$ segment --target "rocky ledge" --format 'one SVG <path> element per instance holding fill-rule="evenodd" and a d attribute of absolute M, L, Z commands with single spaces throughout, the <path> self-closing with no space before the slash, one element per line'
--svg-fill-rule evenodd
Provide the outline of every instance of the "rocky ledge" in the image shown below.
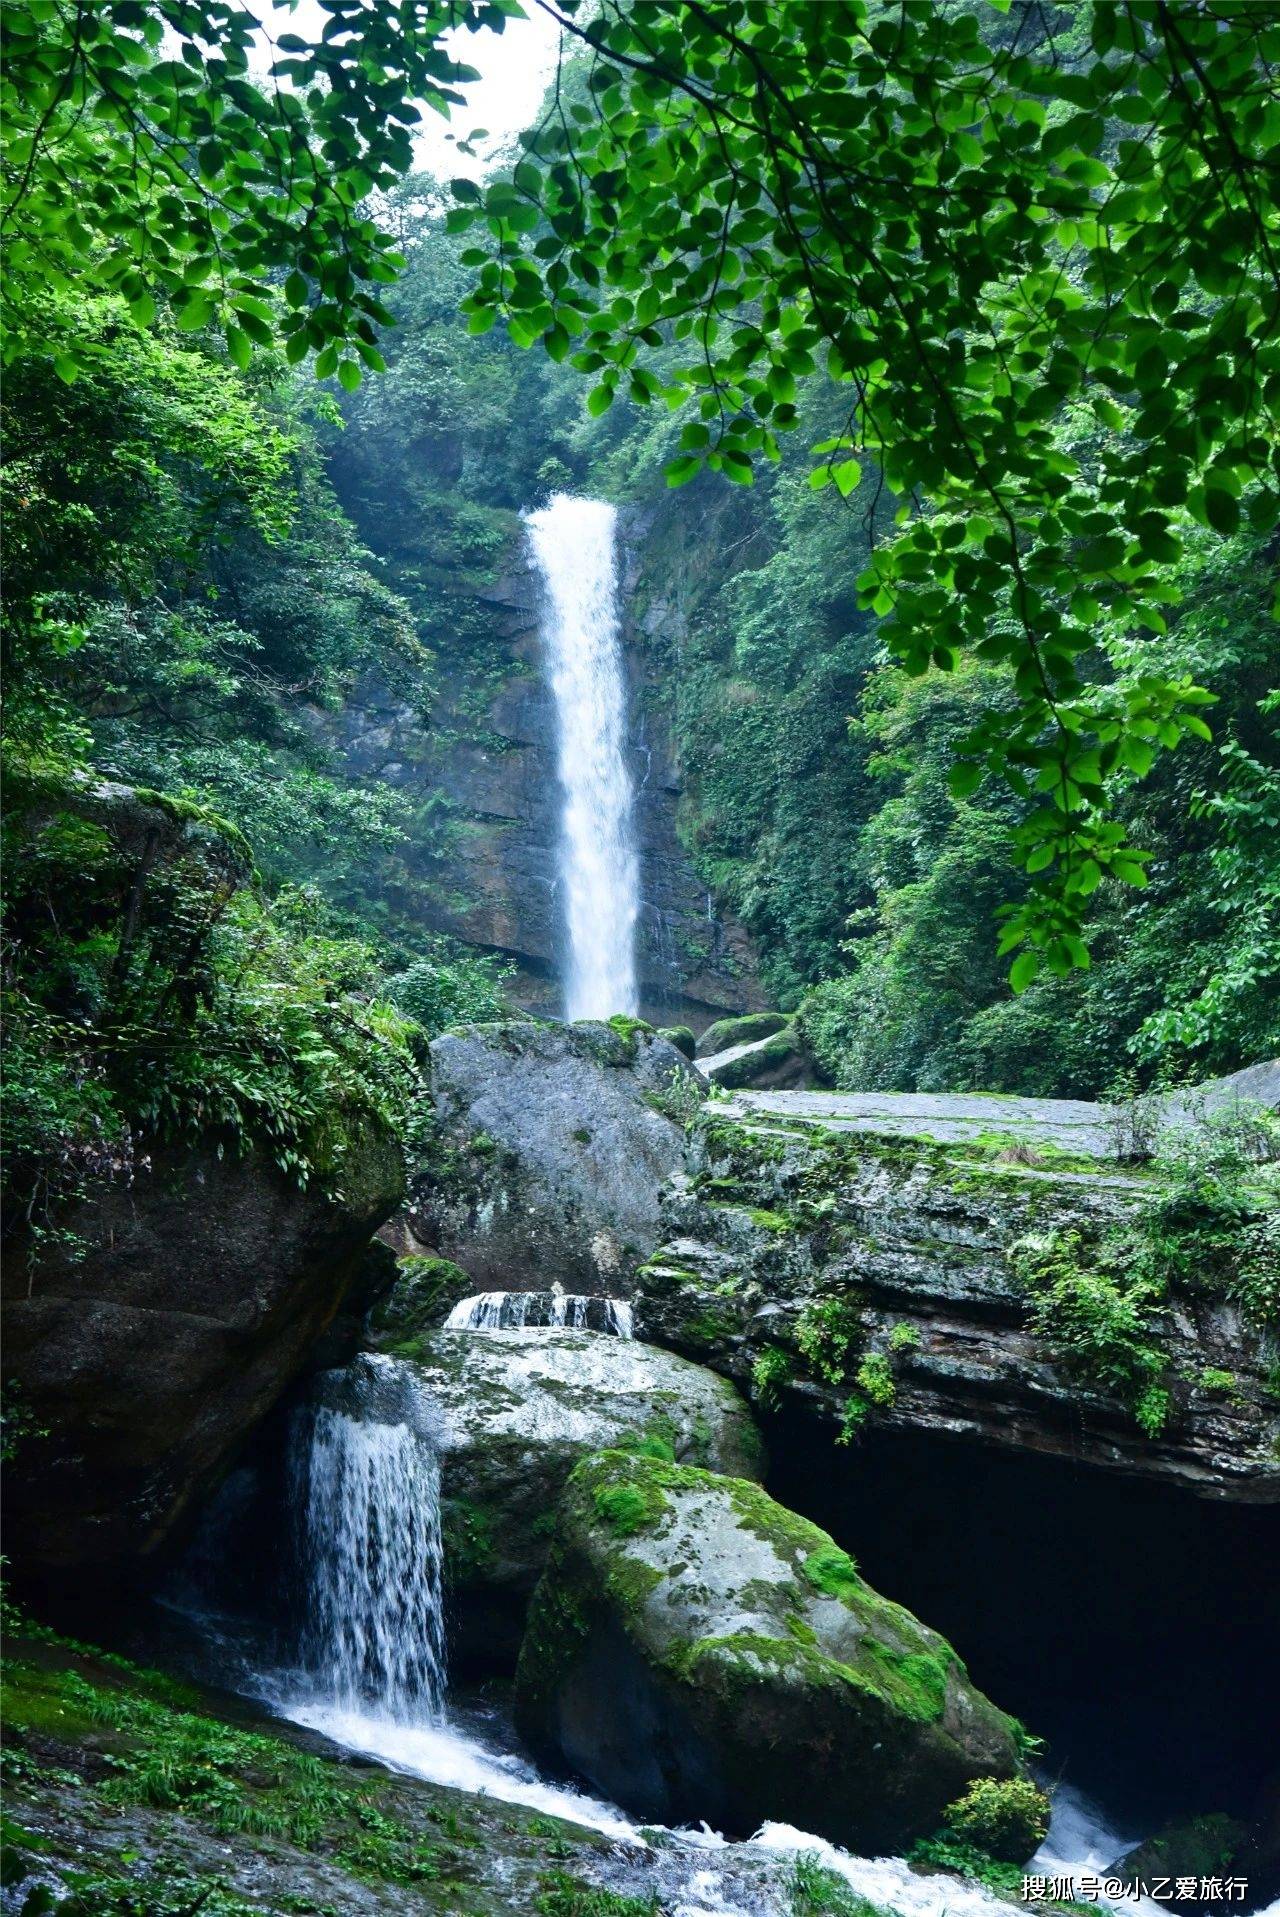
<path fill-rule="evenodd" d="M 758 1095 L 752 1107 L 710 1108 L 693 1129 L 687 1172 L 667 1192 L 668 1241 L 637 1275 L 636 1335 L 673 1347 L 740 1380 L 764 1406 L 802 1401 L 847 1442 L 869 1424 L 1060 1457 L 1178 1486 L 1203 1497 L 1280 1502 L 1280 1384 L 1265 1322 L 1275 1253 L 1273 1228 L 1258 1230 L 1249 1287 L 1241 1279 L 1243 1255 L 1209 1231 L 1202 1241 L 1175 1218 L 1159 1180 L 1064 1153 L 1054 1138 L 973 1132 L 953 1143 L 792 1121 L 788 1114 L 816 1094 Z M 1159 1252 L 1182 1273 L 1172 1285 L 1139 1276 Z"/>

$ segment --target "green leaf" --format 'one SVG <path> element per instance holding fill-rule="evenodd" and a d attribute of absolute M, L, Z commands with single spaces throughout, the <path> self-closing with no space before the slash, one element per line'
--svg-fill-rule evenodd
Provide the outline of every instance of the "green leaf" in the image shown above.
<path fill-rule="evenodd" d="M 1233 494 L 1220 487 L 1209 485 L 1205 491 L 1205 510 L 1209 525 L 1225 536 L 1229 536 L 1238 530 L 1241 516 L 1239 501 Z"/>
<path fill-rule="evenodd" d="M 850 459 L 836 466 L 834 470 L 834 480 L 837 488 L 843 497 L 848 497 L 859 484 L 861 477 L 861 468 L 855 460 Z"/>
<path fill-rule="evenodd" d="M 698 475 L 702 464 L 701 458 L 695 454 L 677 458 L 668 462 L 664 468 L 666 483 L 669 488 L 677 488 L 686 484 Z"/>
<path fill-rule="evenodd" d="M 242 370 L 247 370 L 252 359 L 252 344 L 247 334 L 239 327 L 228 321 L 225 331 L 229 355 L 233 363 Z"/>
<path fill-rule="evenodd" d="M 340 362 L 337 369 L 337 375 L 340 383 L 346 392 L 354 392 L 359 388 L 362 378 L 362 370 L 357 361 L 347 358 Z"/>
<path fill-rule="evenodd" d="M 1029 950 L 1021 953 L 1015 960 L 1010 970 L 1009 979 L 1010 986 L 1015 995 L 1021 995 L 1037 976 L 1041 968 L 1041 956 L 1037 951 Z"/>
<path fill-rule="evenodd" d="M 611 387 L 601 384 L 592 389 L 587 402 L 587 410 L 591 417 L 598 418 L 608 411 L 614 400 L 614 391 Z"/>
<path fill-rule="evenodd" d="M 948 776 L 949 791 L 954 799 L 963 800 L 975 792 L 981 783 L 983 775 L 983 767 L 979 762 L 961 760 L 951 766 Z"/>

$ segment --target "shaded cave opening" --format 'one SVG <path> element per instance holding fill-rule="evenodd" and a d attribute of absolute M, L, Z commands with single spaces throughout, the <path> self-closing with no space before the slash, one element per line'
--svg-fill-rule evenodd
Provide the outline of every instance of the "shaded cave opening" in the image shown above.
<path fill-rule="evenodd" d="M 830 1429 L 803 1413 L 785 1412 L 768 1423 L 770 1493 L 830 1532 L 874 1588 L 908 1608 L 951 1641 L 978 1686 L 1046 1742 L 1045 1770 L 1145 1829 L 1214 1810 L 1247 1817 L 1280 1770 L 1280 1604 L 1280 1508 L 1194 1498 L 1186 1492 L 1054 1458 L 1008 1453 L 930 1434 L 872 1433 L 845 1449 L 833 1444 Z"/>

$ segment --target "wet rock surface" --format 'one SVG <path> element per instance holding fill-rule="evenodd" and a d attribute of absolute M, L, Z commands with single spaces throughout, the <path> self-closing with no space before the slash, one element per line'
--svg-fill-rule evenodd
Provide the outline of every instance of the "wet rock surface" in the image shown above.
<path fill-rule="evenodd" d="M 701 1818 L 744 1836 L 769 1817 L 789 1821 L 872 1856 L 897 1848 L 938 1825 L 943 1810 L 974 1777 L 1009 1777 L 1019 1770 L 1020 1729 L 974 1688 L 947 1642 L 865 1584 L 852 1561 L 825 1533 L 778 1505 L 755 1485 L 613 1451 L 584 1462 L 572 1476 L 561 1505 L 552 1557 L 534 1598 L 516 1680 L 517 1723 L 536 1751 L 570 1766 L 637 1815 L 676 1822 Z"/>
<path fill-rule="evenodd" d="M 1063 1161 L 1042 1133 L 1013 1155 L 812 1125 L 807 1112 L 823 1094 L 747 1095 L 708 1111 L 691 1152 L 689 1173 L 667 1194 L 668 1239 L 637 1276 L 636 1335 L 672 1346 L 735 1377 L 764 1401 L 803 1403 L 846 1437 L 870 1425 L 1070 1459 L 1210 1497 L 1280 1502 L 1279 1426 L 1266 1337 L 1231 1300 L 1208 1289 L 1171 1292 L 1157 1316 L 1171 1411 L 1161 1430 L 1148 1435 L 1116 1393 L 1083 1382 L 1029 1325 L 1028 1293 L 1009 1252 L 1028 1235 L 1077 1237 L 1085 1247 L 1134 1223 L 1153 1194 L 1149 1182 L 1074 1154 Z"/>
<path fill-rule="evenodd" d="M 751 1415 L 738 1391 L 723 1378 L 667 1351 L 596 1332 L 530 1327 L 514 1331 L 440 1331 L 419 1340 L 412 1359 L 370 1359 L 400 1396 L 389 1402 L 387 1416 L 407 1416 L 423 1429 L 440 1453 L 447 1571 L 456 1594 L 485 1590 L 527 1596 L 545 1563 L 556 1502 L 571 1471 L 581 1459 L 603 1447 L 627 1443 L 652 1446 L 670 1457 L 736 1476 L 758 1477 L 764 1460 Z"/>
<path fill-rule="evenodd" d="M 431 1082 L 439 1129 L 435 1148 L 414 1177 L 408 1221 L 418 1239 L 464 1267 L 473 1276 L 475 1290 L 546 1287 L 558 1281 L 569 1291 L 624 1294 L 629 1276 L 664 1236 L 661 1188 L 684 1161 L 683 1115 L 690 1103 L 696 1108 L 704 1083 L 675 1046 L 635 1021 L 554 1026 L 527 1021 L 464 1028 L 438 1037 L 431 1047 Z"/>
<path fill-rule="evenodd" d="M 6 1259 L 4 1311 L 5 1377 L 16 1384 L 31 1422 L 44 1434 L 26 1444 L 8 1496 L 9 1552 L 32 1585 L 93 1565 L 133 1563 L 155 1551 L 183 1513 L 210 1485 L 236 1446 L 293 1382 L 345 1305 L 361 1309 L 369 1237 L 404 1194 L 399 1146 L 378 1121 L 356 1115 L 350 1119 L 343 1198 L 327 1197 L 316 1183 L 302 1190 L 261 1157 L 158 1151 L 131 1182 L 101 1183 L 64 1220 L 71 1234 L 31 1267 L 19 1254 Z"/>

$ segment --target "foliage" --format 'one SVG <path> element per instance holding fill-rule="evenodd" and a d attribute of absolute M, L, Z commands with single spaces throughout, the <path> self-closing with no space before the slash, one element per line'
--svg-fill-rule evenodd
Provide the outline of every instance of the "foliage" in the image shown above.
<path fill-rule="evenodd" d="M 389 1001 L 431 1037 L 449 1027 L 468 1023 L 497 1021 L 506 1015 L 508 1007 L 502 991 L 502 982 L 511 976 L 515 967 L 441 940 L 427 941 L 428 954 L 386 980 L 385 994 Z"/>
<path fill-rule="evenodd" d="M 1095 1389 L 1122 1397 L 1148 1436 L 1157 1436 L 1168 1414 L 1168 1395 L 1161 1383 L 1168 1361 L 1157 1340 L 1162 1288 L 1151 1279 L 1124 1270 L 1092 1268 L 1081 1262 L 1081 1240 L 1077 1232 L 1025 1236 L 1011 1249 L 1011 1258 L 1030 1295 L 1030 1329 L 1049 1344 L 1068 1371 Z"/>
<path fill-rule="evenodd" d="M 48 294 L 110 292 L 127 304 L 132 325 L 143 331 L 165 305 L 185 332 L 220 322 L 232 362 L 247 368 L 255 350 L 281 341 L 291 361 L 315 351 L 317 375 L 358 387 L 362 368 L 381 369 L 376 330 L 390 318 L 377 293 L 402 265 L 393 240 L 361 208 L 373 190 L 388 188 L 409 169 L 419 100 L 441 113 L 462 99 L 457 83 L 475 75 L 440 43 L 450 26 L 503 28 L 510 0 L 424 0 L 411 14 L 352 6 L 336 10 L 343 23 L 309 40 L 296 33 L 264 35 L 257 14 L 233 0 L 114 0 L 64 11 L 50 0 L 16 0 L 7 15 L 2 104 L 9 144 L 4 203 L 7 358 L 53 350 L 61 377 L 71 382 L 96 357 L 79 342 L 60 346 L 44 328 Z"/>
<path fill-rule="evenodd" d="M 751 1377 L 753 1389 L 758 1402 L 766 1409 L 776 1409 L 780 1402 L 782 1388 L 792 1375 L 792 1362 L 788 1354 L 779 1347 L 767 1345 L 753 1360 Z"/>
<path fill-rule="evenodd" d="M 39 1222 L 51 1196 L 76 1190 L 86 1177 L 131 1173 L 136 1140 L 213 1144 L 219 1152 L 261 1144 L 279 1167 L 302 1185 L 314 1177 L 336 1193 L 359 1160 L 363 1126 L 372 1118 L 403 1132 L 422 1091 L 406 1020 L 378 998 L 379 965 L 371 946 L 332 934 L 322 902 L 308 892 L 285 892 L 272 904 L 247 882 L 243 856 L 224 825 L 195 808 L 168 812 L 159 797 L 52 773 L 33 779 L 23 803 L 20 772 L 10 777 L 5 945 L 9 1086 L 7 1177 L 19 1213 Z"/>
<path fill-rule="evenodd" d="M 864 748 L 872 799 L 845 890 L 849 913 L 842 974 L 834 950 L 799 1016 L 802 1038 L 831 1082 L 854 1089 L 993 1089 L 1037 1095 L 1109 1095 L 1128 1052 L 1134 1057 L 1132 1093 L 1155 1081 L 1229 1070 L 1269 1054 L 1280 1042 L 1280 996 L 1271 967 L 1280 956 L 1276 914 L 1267 905 L 1280 878 L 1280 836 L 1258 828 L 1229 844 L 1217 800 L 1228 787 L 1238 745 L 1260 770 L 1280 763 L 1267 687 L 1275 682 L 1276 628 L 1265 608 L 1275 577 L 1274 554 L 1242 535 L 1214 552 L 1204 541 L 1179 569 L 1185 601 L 1168 638 L 1148 640 L 1142 657 L 1207 676 L 1222 687 L 1223 744 L 1190 746 L 1120 798 L 1121 811 L 1155 851 L 1142 897 L 1105 887 L 1095 898 L 1093 966 L 1066 979 L 1043 978 L 1011 998 L 989 948 L 989 916 L 1008 887 L 1004 864 L 1013 803 L 988 790 L 960 800 L 946 793 L 946 762 L 980 704 L 1006 699 L 1000 678 L 984 668 L 918 681 L 886 668 L 871 678 L 854 742 Z M 1183 1010 L 1203 1002 L 1215 1015 L 1192 1019 Z M 1259 828 L 1271 805 L 1260 798 L 1256 813 Z"/>
<path fill-rule="evenodd" d="M 794 1337 L 797 1347 L 812 1372 L 831 1385 L 844 1381 L 852 1352 L 862 1343 L 864 1335 L 861 1318 L 856 1306 L 841 1297 L 821 1297 L 807 1304 L 796 1321 Z"/>
<path fill-rule="evenodd" d="M 943 1821 L 949 1830 L 996 1860 L 1021 1865 L 1036 1851 L 1049 1830 L 1050 1801 L 1034 1782 L 1027 1778 L 997 1779 L 975 1779 L 958 1800 L 947 1807 Z"/>
<path fill-rule="evenodd" d="M 826 375 L 846 403 L 845 427 L 817 446 L 813 483 L 851 494 L 865 459 L 900 505 L 899 527 L 858 581 L 862 602 L 885 618 L 881 637 L 913 675 L 975 655 L 1010 667 L 1016 708 L 983 716 L 962 744 L 953 789 L 970 793 L 990 768 L 1025 802 L 1011 845 L 1031 884 L 1007 915 L 1002 950 L 1023 945 L 1012 983 L 1083 966 L 1086 901 L 1105 875 L 1141 885 L 1145 859 L 1110 810 L 1114 792 L 1186 736 L 1209 736 L 1196 708 L 1208 698 L 1187 676 L 1148 669 L 1116 681 L 1081 668 L 1103 620 L 1116 632 L 1162 631 L 1188 523 L 1234 532 L 1245 510 L 1259 531 L 1276 523 L 1271 380 L 1280 360 L 1274 247 L 1280 212 L 1267 164 L 1276 108 L 1270 80 L 1278 28 L 1272 8 L 1219 13 L 1185 0 L 1158 9 L 1095 7 L 1060 38 L 1044 17 L 983 39 L 975 11 L 912 0 L 892 13 L 853 0 L 817 15 L 801 0 L 762 10 L 746 0 L 672 7 L 642 19 L 619 0 L 605 0 L 595 15 L 569 23 L 589 51 L 586 103 L 566 113 L 559 89 L 509 180 L 455 183 L 454 230 L 482 229 L 470 323 L 480 332 L 502 315 L 513 338 L 598 376 L 589 409 L 603 415 L 623 388 L 639 403 L 698 404 L 666 476 L 679 486 L 705 466 L 745 484 L 797 421 L 798 385 Z M 1099 447 L 1089 458 L 1061 446 L 1053 423 L 1071 410 L 1088 418 Z"/>
<path fill-rule="evenodd" d="M 859 1389 L 872 1404 L 883 1409 L 892 1407 L 896 1399 L 896 1385 L 893 1378 L 888 1357 L 882 1353 L 871 1353 L 863 1358 L 855 1375 L 855 1381 Z"/>
<path fill-rule="evenodd" d="M 1023 1878 L 1021 1867 L 994 1859 L 977 1846 L 943 1830 L 936 1835 L 918 1840 L 908 1853 L 908 1861 L 918 1868 L 948 1870 L 985 1885 L 992 1890 L 1006 1895 L 1020 1891 Z"/>
<path fill-rule="evenodd" d="M 656 1895 L 640 1897 L 595 1887 L 565 1871 L 556 1870 L 543 1878 L 535 1906 L 540 1917 L 658 1917 L 659 1907 Z"/>
<path fill-rule="evenodd" d="M 816 1853 L 800 1853 L 793 1866 L 790 1888 L 792 1917 L 882 1917 L 879 1908 L 857 1894 L 839 1874 L 825 1865 Z"/>

